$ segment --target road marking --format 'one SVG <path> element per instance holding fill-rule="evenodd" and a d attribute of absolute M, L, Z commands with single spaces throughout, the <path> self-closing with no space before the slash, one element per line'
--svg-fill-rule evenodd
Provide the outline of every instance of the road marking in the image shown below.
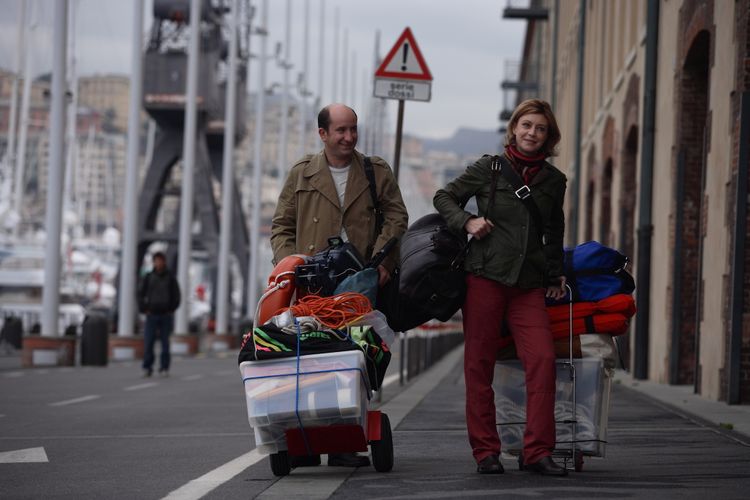
<path fill-rule="evenodd" d="M 67 400 L 51 403 L 50 402 L 49 406 L 64 406 L 93 400 L 97 399 L 101 397 L 100 395 L 89 395 L 81 397 Z"/>
<path fill-rule="evenodd" d="M 37 448 L 32 448 L 17 450 L 2 452 L 0 452 L 0 463 L 34 463 L 49 462 L 44 447 L 35 447 Z"/>
<path fill-rule="evenodd" d="M 223 438 L 227 437 L 238 438 L 246 438 L 253 432 L 249 431 L 239 433 L 235 432 L 231 433 L 226 432 L 222 433 L 193 433 L 153 434 L 124 434 L 120 435 L 114 434 L 84 435 L 69 435 L 65 436 L 55 435 L 37 435 L 15 436 L 0 436 L 0 442 L 4 441 L 53 440 L 78 440 L 105 439 L 109 440 L 116 439 L 173 439 L 198 438 Z"/>
<path fill-rule="evenodd" d="M 0 418 L 2 418 L 6 416 L 5 414 L 0 414 Z"/>
<path fill-rule="evenodd" d="M 332 467 L 315 467 L 297 471 L 281 479 L 260 494 L 257 498 L 261 500 L 274 499 L 327 499 L 355 472 L 356 468 Z"/>
<path fill-rule="evenodd" d="M 215 469 L 171 492 L 163 500 L 186 500 L 199 499 L 206 495 L 219 486 L 235 477 L 249 467 L 267 457 L 255 449 Z"/>
<path fill-rule="evenodd" d="M 400 375 L 397 373 L 388 376 L 384 378 L 381 388 L 381 390 L 395 382 L 399 380 Z"/>
<path fill-rule="evenodd" d="M 9 378 L 15 378 L 20 377 L 24 375 L 24 372 L 18 371 L 12 371 L 14 372 L 9 372 L 4 374 L 3 376 Z"/>
<path fill-rule="evenodd" d="M 195 375 L 191 375 L 183 377 L 182 376 L 182 380 L 187 381 L 197 380 L 200 379 L 204 378 L 204 375 L 200 374 L 193 374 Z"/>
<path fill-rule="evenodd" d="M 144 383 L 126 387 L 122 390 L 129 391 L 133 391 L 147 388 L 152 387 L 158 385 L 158 383 L 156 382 L 146 382 L 148 383 Z"/>

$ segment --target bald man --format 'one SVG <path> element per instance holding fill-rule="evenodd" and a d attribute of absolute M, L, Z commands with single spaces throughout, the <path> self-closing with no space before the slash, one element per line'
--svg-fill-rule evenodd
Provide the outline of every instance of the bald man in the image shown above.
<path fill-rule="evenodd" d="M 393 237 L 400 239 L 408 226 L 408 216 L 400 190 L 389 165 L 380 157 L 371 157 L 378 200 L 383 216 L 383 225 L 378 232 L 372 197 L 364 168 L 364 156 L 355 149 L 357 142 L 357 114 L 349 107 L 342 104 L 332 104 L 323 108 L 318 115 L 318 131 L 324 149 L 316 155 L 306 155 L 293 166 L 283 188 L 272 222 L 271 243 L 276 263 L 288 255 L 297 254 L 312 255 L 328 246 L 328 238 L 339 235 L 354 245 L 366 261 Z M 380 287 L 386 283 L 397 263 L 398 252 L 393 250 L 378 268 Z"/>
<path fill-rule="evenodd" d="M 370 186 L 365 171 L 365 157 L 355 149 L 357 142 L 357 116 L 353 109 L 343 104 L 332 104 L 323 108 L 318 115 L 318 131 L 324 149 L 316 154 L 309 154 L 294 164 L 282 190 L 272 222 L 271 241 L 275 263 L 292 254 L 312 255 L 328 246 L 328 237 L 339 236 L 353 245 L 367 261 L 393 237 L 400 239 L 408 226 L 408 217 L 401 193 L 390 167 L 382 158 L 375 156 L 371 158 L 379 207 L 382 212 L 382 227 L 378 228 Z M 328 464 L 334 466 L 357 467 L 370 465 L 368 457 L 350 453 L 328 455 Z M 382 288 L 389 280 L 398 260 L 398 251 L 394 250 L 386 257 L 378 268 L 379 284 Z M 299 461 L 296 465 L 311 465 L 317 462 L 307 463 Z"/>

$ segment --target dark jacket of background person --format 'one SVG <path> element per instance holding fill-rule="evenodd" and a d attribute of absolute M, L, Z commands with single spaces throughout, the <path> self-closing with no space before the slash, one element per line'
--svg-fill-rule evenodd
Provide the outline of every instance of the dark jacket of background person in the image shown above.
<path fill-rule="evenodd" d="M 176 278 L 166 269 L 160 272 L 154 270 L 148 273 L 142 281 L 139 293 L 139 311 L 145 314 L 171 314 L 179 307 L 181 300 L 181 294 Z"/>

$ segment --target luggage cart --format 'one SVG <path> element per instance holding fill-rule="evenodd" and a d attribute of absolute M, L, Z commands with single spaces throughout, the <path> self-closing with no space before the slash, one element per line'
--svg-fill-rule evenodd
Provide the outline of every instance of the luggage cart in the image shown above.
<path fill-rule="evenodd" d="M 293 468 L 292 458 L 296 457 L 310 465 L 319 465 L 319 454 L 355 452 L 367 452 L 369 447 L 373 466 L 379 472 L 389 472 L 393 466 L 393 445 L 390 423 L 386 413 L 369 409 L 371 389 L 365 372 L 366 368 L 363 352 L 352 350 L 259 361 L 244 361 L 240 366 L 245 391 L 249 423 L 254 428 L 256 445 L 260 452 L 268 454 L 272 472 L 277 476 L 287 476 Z"/>
<path fill-rule="evenodd" d="M 555 408 L 555 416 L 557 440 L 552 455 L 563 459 L 563 465 L 568 469 L 570 464 L 576 472 L 582 471 L 585 457 L 604 457 L 611 385 L 611 370 L 605 367 L 604 359 L 595 357 L 574 359 L 573 330 L 573 306 L 571 288 L 566 284 L 570 296 L 568 358 L 557 360 L 557 384 Z M 523 432 L 526 421 L 525 409 L 526 397 L 525 374 L 519 360 L 507 361 L 498 361 L 496 365 L 496 405 L 503 452 L 517 456 L 519 469 L 523 471 Z"/>

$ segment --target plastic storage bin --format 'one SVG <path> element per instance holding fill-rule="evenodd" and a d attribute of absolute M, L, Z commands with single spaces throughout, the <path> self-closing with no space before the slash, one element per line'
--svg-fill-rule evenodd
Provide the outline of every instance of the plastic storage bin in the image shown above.
<path fill-rule="evenodd" d="M 609 368 L 605 368 L 604 360 L 600 358 L 574 359 L 576 374 L 576 430 L 573 436 L 570 421 L 573 414 L 573 384 L 567 360 L 557 360 L 557 384 L 555 408 L 556 432 L 556 441 L 555 450 L 570 450 L 572 445 L 586 456 L 603 457 L 605 453 L 610 391 L 613 371 Z M 496 362 L 494 389 L 497 415 L 503 451 L 518 454 L 523 448 L 523 435 L 526 418 L 526 399 L 525 374 L 519 360 Z"/>
<path fill-rule="evenodd" d="M 316 427 L 343 424 L 366 426 L 369 389 L 366 384 L 366 370 L 364 356 L 360 350 L 301 356 L 299 360 L 299 396 L 297 400 L 297 357 L 240 363 L 240 369 L 244 384 L 249 424 L 254 428 L 256 444 L 260 452 L 273 453 L 286 449 L 285 430 L 298 427 L 301 422 L 304 427 Z"/>

